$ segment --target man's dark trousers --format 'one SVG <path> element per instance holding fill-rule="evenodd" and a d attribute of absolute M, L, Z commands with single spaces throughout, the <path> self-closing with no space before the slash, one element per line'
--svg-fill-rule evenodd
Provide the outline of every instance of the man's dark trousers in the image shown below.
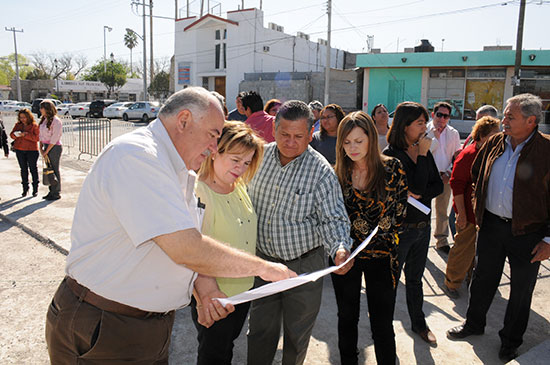
<path fill-rule="evenodd" d="M 537 278 L 540 262 L 530 263 L 533 256 L 531 253 L 534 248 L 543 238 L 543 233 L 534 233 L 516 236 L 512 236 L 511 221 L 507 222 L 485 210 L 482 227 L 479 232 L 477 244 L 477 261 L 470 289 L 470 297 L 466 320 L 466 326 L 475 331 L 482 331 L 486 324 L 486 316 L 501 279 L 506 257 L 509 261 L 511 272 L 511 289 L 503 326 L 499 333 L 503 346 L 517 348 L 523 343 L 522 338 L 527 326 L 532 296 Z"/>

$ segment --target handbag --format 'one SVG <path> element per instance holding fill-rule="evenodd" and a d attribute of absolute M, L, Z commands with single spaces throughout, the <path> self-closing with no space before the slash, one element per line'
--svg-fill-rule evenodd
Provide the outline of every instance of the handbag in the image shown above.
<path fill-rule="evenodd" d="M 57 178 L 52 167 L 49 159 L 47 155 L 43 157 L 43 165 L 45 161 L 45 166 L 43 166 L 43 175 L 42 181 L 44 185 L 48 186 L 52 185 L 56 185 L 58 182 Z"/>

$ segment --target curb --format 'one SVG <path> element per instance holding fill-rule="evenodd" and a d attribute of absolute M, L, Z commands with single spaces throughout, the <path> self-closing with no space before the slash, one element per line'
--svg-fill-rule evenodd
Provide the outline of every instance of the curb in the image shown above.
<path fill-rule="evenodd" d="M 0 214 L 0 219 L 4 220 L 15 226 L 16 226 L 37 240 L 45 246 L 66 256 L 68 255 L 68 251 L 64 248 L 56 243 L 52 240 L 46 237 L 35 231 L 23 224 L 1 213 Z"/>

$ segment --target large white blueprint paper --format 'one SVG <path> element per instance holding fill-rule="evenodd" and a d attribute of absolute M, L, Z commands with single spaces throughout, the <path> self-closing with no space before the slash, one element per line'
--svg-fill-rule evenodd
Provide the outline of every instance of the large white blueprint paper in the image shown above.
<path fill-rule="evenodd" d="M 431 209 L 423 204 L 419 201 L 411 196 L 409 196 L 407 200 L 408 203 L 419 210 L 423 213 L 427 215 L 430 213 Z"/>
<path fill-rule="evenodd" d="M 307 274 L 303 274 L 296 277 L 270 283 L 265 285 L 236 295 L 228 298 L 213 298 L 220 302 L 224 307 L 228 304 L 236 305 L 278 293 L 305 284 L 309 282 L 313 282 L 324 276 L 329 274 L 337 270 L 356 257 L 358 253 L 364 249 L 378 231 L 378 226 L 371 233 L 357 248 L 344 263 L 337 266 L 333 266 Z"/>

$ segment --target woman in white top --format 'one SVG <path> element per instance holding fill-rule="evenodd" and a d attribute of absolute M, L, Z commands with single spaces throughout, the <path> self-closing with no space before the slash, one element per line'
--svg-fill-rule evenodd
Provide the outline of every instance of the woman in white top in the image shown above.
<path fill-rule="evenodd" d="M 388 123 L 389 119 L 389 114 L 387 109 L 384 104 L 378 104 L 372 109 L 371 116 L 375 124 L 378 134 L 378 144 L 381 152 L 388 144 L 386 137 L 389 127 Z"/>
<path fill-rule="evenodd" d="M 240 122 L 226 122 L 218 143 L 218 152 L 203 162 L 195 189 L 196 195 L 205 206 L 205 213 L 202 225 L 202 233 L 248 253 L 255 254 L 257 231 L 257 217 L 247 192 L 246 184 L 252 179 L 262 160 L 264 142 L 247 124 Z M 216 322 L 209 328 L 202 326 L 198 320 L 201 315 L 202 305 L 198 300 L 192 304 L 192 318 L 198 332 L 198 349 L 197 364 L 231 364 L 233 352 L 233 341 L 239 336 L 248 313 L 250 303 L 235 304 L 235 311 L 222 320 Z M 229 297 L 251 289 L 254 281 L 253 276 L 244 278 L 217 278 L 218 287 Z"/>
<path fill-rule="evenodd" d="M 59 168 L 62 151 L 61 141 L 62 133 L 62 122 L 57 116 L 57 110 L 54 104 L 49 100 L 43 100 L 40 104 L 41 119 L 39 125 L 39 130 L 40 152 L 43 158 L 47 157 L 57 179 L 56 183 L 49 185 L 49 193 L 42 199 L 51 200 L 55 200 L 60 199 L 61 184 L 61 180 Z"/>

